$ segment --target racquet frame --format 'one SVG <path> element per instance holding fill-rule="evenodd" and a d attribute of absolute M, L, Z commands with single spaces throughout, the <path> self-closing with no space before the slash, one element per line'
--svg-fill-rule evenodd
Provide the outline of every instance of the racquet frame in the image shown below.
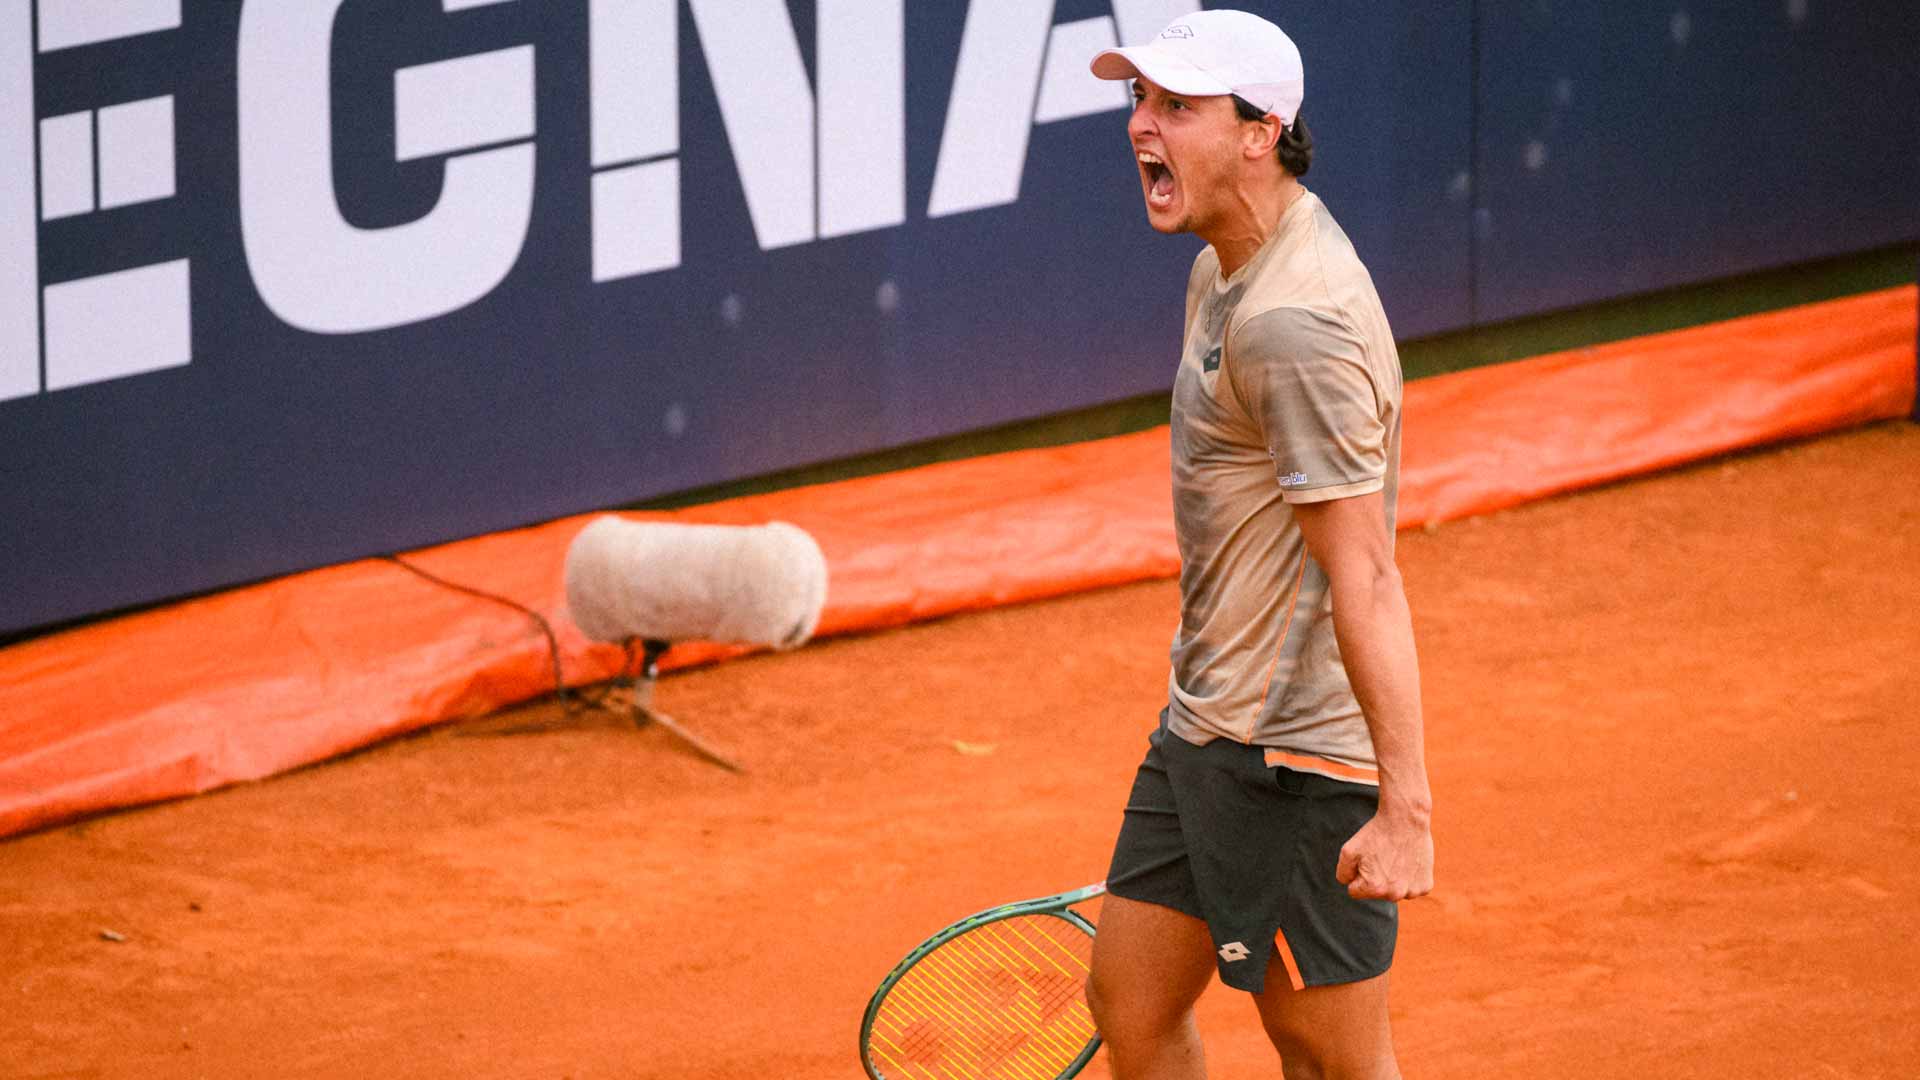
<path fill-rule="evenodd" d="M 995 906 L 962 918 L 939 931 L 908 953 L 885 977 L 871 998 L 863 1017 L 859 1035 L 861 1063 L 871 1080 L 888 1080 L 875 1064 L 869 1050 L 875 1019 L 886 996 L 920 961 L 951 940 L 983 925 L 1012 918 L 1035 915 L 1055 915 L 1093 936 L 1095 932 L 1094 924 L 1070 908 L 1074 905 L 1104 894 L 1107 888 L 1103 882 L 1051 896 Z M 1092 1059 L 1101 1041 L 1096 1033 L 1077 1057 L 1058 1076 L 1056 1080 L 1074 1076 Z"/>

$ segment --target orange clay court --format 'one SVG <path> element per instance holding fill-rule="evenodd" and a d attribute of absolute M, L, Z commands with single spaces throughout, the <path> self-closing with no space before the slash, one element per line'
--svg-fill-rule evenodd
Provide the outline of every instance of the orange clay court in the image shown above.
<path fill-rule="evenodd" d="M 9 1077 L 855 1077 L 859 1012 L 887 967 L 933 929 L 970 910 L 1099 878 L 1134 765 L 1161 698 L 1177 590 L 1156 580 L 861 636 L 673 675 L 661 683 L 661 703 L 748 762 L 748 776 L 724 775 L 655 730 L 633 731 L 603 712 L 543 735 L 485 735 L 515 721 L 557 717 L 554 703 L 445 728 L 272 780 L 17 837 L 0 845 L 1 1073 Z M 1914 572 L 1920 427 L 1893 421 L 1402 535 L 1400 550 L 1422 648 L 1440 864 L 1437 893 L 1407 907 L 1394 979 L 1396 1040 L 1410 1077 L 1910 1077 L 1920 1070 L 1911 897 L 1920 884 L 1919 574 Z M 1216 986 L 1201 1005 L 1215 1076 L 1271 1075 L 1271 1053 L 1245 1001 Z"/>
<path fill-rule="evenodd" d="M 739 659 L 699 642 L 671 652 L 659 704 L 750 767 L 743 777 L 717 770 L 662 731 L 540 697 L 553 676 L 545 642 L 521 613 L 422 583 L 377 560 L 302 575 L 0 648 L 0 1077 L 856 1077 L 859 1016 L 878 981 L 907 950 L 959 915 L 1101 878 L 1133 771 L 1165 693 L 1166 649 L 1178 612 L 1165 509 L 1166 429 L 694 507 L 688 519 L 733 522 L 789 516 L 818 535 L 834 573 L 821 640 L 797 652 Z M 1437 892 L 1405 907 L 1393 1006 L 1401 1063 L 1412 1077 L 1911 1077 L 1920 1067 L 1910 896 L 1920 881 L 1919 734 L 1919 426 L 1900 419 L 1913 409 L 1914 293 L 1908 287 L 1420 381 L 1410 386 L 1400 554 L 1420 639 L 1439 863 Z M 606 679 L 619 657 L 564 620 L 557 561 L 578 519 L 416 552 L 429 566 L 549 613 L 569 683 Z M 1273 1075 L 1271 1052 L 1246 1001 L 1216 987 L 1200 1007 L 1215 1076 Z"/>

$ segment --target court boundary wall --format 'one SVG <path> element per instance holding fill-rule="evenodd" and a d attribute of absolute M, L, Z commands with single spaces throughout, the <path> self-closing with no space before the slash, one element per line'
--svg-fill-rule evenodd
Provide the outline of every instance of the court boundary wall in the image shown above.
<path fill-rule="evenodd" d="M 0 837 L 96 813 L 258 779 L 435 724 L 476 717 L 553 690 L 547 639 L 525 614 L 429 583 L 389 560 L 373 559 L 311 571 L 0 648 Z M 1400 527 L 1421 527 L 1755 445 L 1915 414 L 1920 288 L 1906 286 L 1410 382 L 1406 389 Z M 732 525 L 787 520 L 814 534 L 829 561 L 830 587 L 819 635 L 867 630 L 1178 572 L 1168 488 L 1168 429 L 1164 428 L 1062 447 L 1020 451 L 630 517 Z M 435 575 L 512 599 L 545 616 L 557 632 L 563 683 L 574 687 L 612 678 L 625 659 L 620 648 L 588 641 L 567 618 L 560 570 L 567 545 L 592 514 L 415 551 L 408 558 Z M 663 668 L 714 662 L 743 650 L 696 642 L 676 645 Z"/>

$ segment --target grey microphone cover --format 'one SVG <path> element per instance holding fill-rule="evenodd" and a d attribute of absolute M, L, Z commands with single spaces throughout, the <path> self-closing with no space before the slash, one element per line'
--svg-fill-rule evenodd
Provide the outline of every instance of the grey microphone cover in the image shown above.
<path fill-rule="evenodd" d="M 570 544 L 564 569 L 567 598 L 574 622 L 592 639 L 617 642 L 634 636 L 671 642 L 691 639 L 792 648 L 808 641 L 819 621 L 827 590 L 827 566 L 819 546 L 807 532 L 783 521 L 756 526 L 699 525 L 628 520 L 606 514 L 589 523 Z"/>

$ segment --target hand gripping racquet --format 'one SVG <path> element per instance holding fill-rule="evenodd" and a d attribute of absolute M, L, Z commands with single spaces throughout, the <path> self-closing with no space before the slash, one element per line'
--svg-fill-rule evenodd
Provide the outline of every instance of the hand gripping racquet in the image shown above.
<path fill-rule="evenodd" d="M 861 1061 L 872 1080 L 1064 1080 L 1077 1074 L 1093 1056 L 1100 1043 L 1084 994 L 1095 926 L 1070 907 L 1105 893 L 1104 882 L 1049 897 L 994 907 L 957 921 L 915 948 L 887 974 L 866 1009 L 860 1033 Z"/>

